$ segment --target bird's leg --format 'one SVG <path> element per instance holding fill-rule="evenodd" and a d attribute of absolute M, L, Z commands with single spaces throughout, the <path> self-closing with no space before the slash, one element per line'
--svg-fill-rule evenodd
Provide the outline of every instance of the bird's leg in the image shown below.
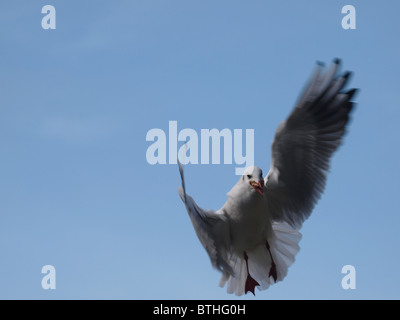
<path fill-rule="evenodd" d="M 255 291 L 255 286 L 259 286 L 259 284 L 255 279 L 250 276 L 249 272 L 248 261 L 248 257 L 245 251 L 244 252 L 244 257 L 246 264 L 247 273 L 247 277 L 245 285 L 245 295 L 249 291 L 253 293 L 254 296 L 255 294 L 254 289 Z"/>
<path fill-rule="evenodd" d="M 271 253 L 270 248 L 268 241 L 266 241 L 266 246 L 270 256 L 271 260 L 271 266 L 269 272 L 269 278 L 271 275 L 276 283 L 277 280 L 277 274 L 276 265 L 273 258 Z"/>

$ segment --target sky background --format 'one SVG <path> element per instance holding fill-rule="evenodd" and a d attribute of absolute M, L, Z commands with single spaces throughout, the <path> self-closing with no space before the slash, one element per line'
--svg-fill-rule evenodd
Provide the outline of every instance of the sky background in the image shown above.
<path fill-rule="evenodd" d="M 376 1 L 238 1 L 234 0 L 170 1 L 49 1 L 7 0 L 0 3 L 0 162 L 0 299 L 396 299 L 400 299 L 399 214 L 399 187 L 400 47 L 398 38 L 400 2 L 392 0 L 378 5 Z M 152 143 L 145 140 L 148 130 L 159 128 L 168 133 L 168 121 L 178 121 L 178 131 L 184 129 L 255 129 L 255 164 L 267 172 L 270 164 L 270 147 L 277 125 L 289 114 L 318 60 L 329 64 L 335 56 L 343 59 L 343 70 L 355 71 L 350 86 L 362 89 L 356 98 L 357 104 L 344 144 L 334 156 L 325 192 L 302 229 L 301 249 L 285 280 L 264 291 L 237 298 L 218 286 L 220 274 L 214 270 L 194 231 L 177 191 L 180 181 L 177 165 L 149 165 L 146 160 L 146 150 Z M 185 165 L 187 190 L 201 207 L 218 209 L 225 203 L 227 193 L 239 178 L 235 173 L 235 165 Z M 350 3 L 356 7 L 356 30 L 343 30 L 341 7 Z M 43 30 L 41 9 L 46 3 L 56 7 L 56 30 Z M 349 264 L 356 268 L 356 290 L 342 290 L 342 267 Z M 56 290 L 43 290 L 41 268 L 49 264 L 56 268 Z"/>

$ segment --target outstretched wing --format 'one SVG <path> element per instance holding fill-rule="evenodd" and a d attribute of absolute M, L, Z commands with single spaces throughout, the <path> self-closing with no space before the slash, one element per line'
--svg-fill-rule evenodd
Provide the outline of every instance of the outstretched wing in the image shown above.
<path fill-rule="evenodd" d="M 205 210 L 199 207 L 195 202 L 192 197 L 186 194 L 185 183 L 182 165 L 178 162 L 181 177 L 182 185 L 178 190 L 181 198 L 185 205 L 190 218 L 196 233 L 199 239 L 209 256 L 213 266 L 225 274 L 233 275 L 233 271 L 231 267 L 227 262 L 227 256 L 229 236 L 229 226 L 223 213 L 218 213 L 212 210 Z"/>
<path fill-rule="evenodd" d="M 294 226 L 298 227 L 310 214 L 324 189 L 331 156 L 340 144 L 346 128 L 353 105 L 352 99 L 357 89 L 346 91 L 342 90 L 348 81 L 351 73 L 347 71 L 344 75 L 336 76 L 340 62 L 337 58 L 330 70 L 325 73 L 321 72 L 323 67 L 319 64 L 315 73 L 296 106 L 289 117 L 278 126 L 272 146 L 272 157 L 270 171 L 265 179 L 266 195 L 270 212 L 275 221 L 285 221 Z"/>

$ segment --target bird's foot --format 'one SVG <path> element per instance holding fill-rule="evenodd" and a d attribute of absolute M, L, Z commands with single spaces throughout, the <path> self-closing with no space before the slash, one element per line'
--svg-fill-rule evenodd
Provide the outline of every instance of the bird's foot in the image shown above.
<path fill-rule="evenodd" d="M 267 240 L 266 242 L 266 246 L 270 256 L 271 260 L 271 266 L 269 271 L 269 275 L 267 276 L 271 277 L 272 276 L 274 280 L 275 284 L 277 280 L 277 272 L 276 265 L 272 256 L 270 249 L 270 246 Z"/>
<path fill-rule="evenodd" d="M 249 291 L 255 295 L 255 287 L 260 285 L 259 284 L 254 278 L 253 278 L 248 274 L 245 285 L 245 293 L 246 295 Z"/>
<path fill-rule="evenodd" d="M 244 256 L 246 264 L 247 273 L 247 277 L 245 285 L 245 294 L 250 291 L 251 292 L 255 295 L 255 286 L 259 286 L 259 284 L 255 279 L 251 277 L 249 273 L 248 262 L 248 257 L 246 253 L 247 252 L 244 252 Z"/>
<path fill-rule="evenodd" d="M 268 276 L 270 277 L 272 276 L 274 280 L 275 284 L 277 280 L 277 275 L 276 264 L 272 261 Z"/>

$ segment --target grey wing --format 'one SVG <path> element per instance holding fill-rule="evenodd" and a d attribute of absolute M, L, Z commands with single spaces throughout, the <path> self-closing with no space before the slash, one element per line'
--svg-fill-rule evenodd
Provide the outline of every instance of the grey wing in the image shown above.
<path fill-rule="evenodd" d="M 296 227 L 300 226 L 305 219 L 309 217 L 325 186 L 330 159 L 333 153 L 339 146 L 346 129 L 353 106 L 352 98 L 357 90 L 342 91 L 352 73 L 348 72 L 340 76 L 336 75 L 340 62 L 337 58 L 330 70 L 323 74 L 319 64 L 315 73 L 296 106 L 289 117 L 279 125 L 272 145 L 271 168 L 265 179 L 266 195 L 269 209 L 275 221 L 285 221 Z"/>
<path fill-rule="evenodd" d="M 178 190 L 181 198 L 185 205 L 190 218 L 196 233 L 199 239 L 209 256 L 213 266 L 225 274 L 233 275 L 233 270 L 227 262 L 227 253 L 229 245 L 228 243 L 229 239 L 229 227 L 224 214 L 216 212 L 212 210 L 205 210 L 199 207 L 195 202 L 192 197 L 186 194 L 185 184 L 183 170 L 181 164 L 178 162 L 181 177 L 182 185 Z"/>

